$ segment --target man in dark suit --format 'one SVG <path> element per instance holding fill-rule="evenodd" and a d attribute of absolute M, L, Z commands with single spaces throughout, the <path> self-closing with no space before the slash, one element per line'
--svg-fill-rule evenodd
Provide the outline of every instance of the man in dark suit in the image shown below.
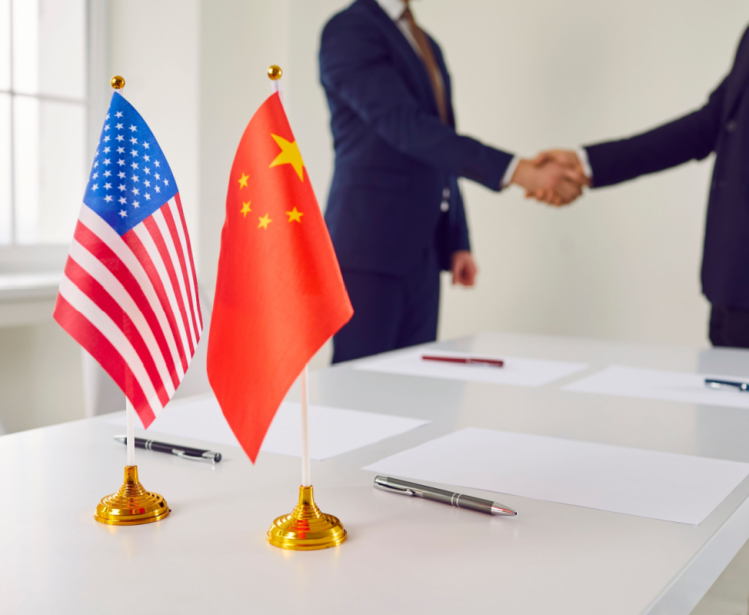
<path fill-rule="evenodd" d="M 701 278 L 703 292 L 711 304 L 709 334 L 712 345 L 749 348 L 749 91 L 749 29 L 742 36 L 730 73 L 710 95 L 706 104 L 700 109 L 647 132 L 625 139 L 586 146 L 581 151 L 555 150 L 543 152 L 533 161 L 537 164 L 553 161 L 568 166 L 571 176 L 598 189 L 673 167 L 692 160 L 702 160 L 715 151 L 716 156 L 708 203 Z M 548 197 L 543 190 L 533 192 L 541 201 Z"/>
<path fill-rule="evenodd" d="M 465 212 L 457 178 L 465 177 L 497 191 L 513 182 L 530 190 L 547 189 L 554 204 L 569 203 L 581 193 L 579 185 L 565 178 L 561 165 L 551 164 L 539 168 L 508 153 L 456 133 L 450 78 L 439 46 L 415 22 L 407 0 L 358 0 L 332 18 L 323 30 L 320 53 L 320 77 L 328 99 L 335 150 L 335 170 L 325 216 L 355 313 L 351 321 L 334 338 L 333 363 L 436 340 L 441 270 L 452 270 L 453 283 L 473 286 L 477 270 L 471 254 Z"/>

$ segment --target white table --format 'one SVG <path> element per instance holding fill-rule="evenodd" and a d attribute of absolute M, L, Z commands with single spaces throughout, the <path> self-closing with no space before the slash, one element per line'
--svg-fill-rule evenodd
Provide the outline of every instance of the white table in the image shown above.
<path fill-rule="evenodd" d="M 283 551 L 267 545 L 264 534 L 272 520 L 295 505 L 300 476 L 299 459 L 263 453 L 254 468 L 239 449 L 206 445 L 224 452 L 224 461 L 214 467 L 140 449 L 136 457 L 144 487 L 164 494 L 173 512 L 165 521 L 144 526 L 115 528 L 93 522 L 95 504 L 120 486 L 126 451 L 110 437 L 121 430 L 101 417 L 0 437 L 0 602 L 3 612 L 72 614 L 191 613 L 444 613 L 503 612 L 521 615 L 688 614 L 749 537 L 749 480 L 743 482 L 699 527 L 466 489 L 461 491 L 498 500 L 519 510 L 518 518 L 496 518 L 372 489 L 373 474 L 359 469 L 376 460 L 468 425 L 749 462 L 749 410 L 562 392 L 560 387 L 609 364 L 745 376 L 749 373 L 749 352 L 632 345 L 573 339 L 486 333 L 437 345 L 444 348 L 521 357 L 587 362 L 591 369 L 536 389 L 399 376 L 350 369 L 350 364 L 311 373 L 312 403 L 430 419 L 431 425 L 311 466 L 319 506 L 344 521 L 350 539 L 339 548 L 305 553 Z"/>

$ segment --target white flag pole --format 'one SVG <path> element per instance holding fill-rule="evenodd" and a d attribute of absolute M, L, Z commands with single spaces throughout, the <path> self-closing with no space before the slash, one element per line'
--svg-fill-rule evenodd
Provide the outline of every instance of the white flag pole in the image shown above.
<path fill-rule="evenodd" d="M 300 377 L 301 391 L 301 426 L 302 470 L 302 487 L 311 487 L 310 468 L 310 461 L 308 441 L 308 411 L 309 403 L 308 380 L 308 365 L 305 365 Z M 282 103 L 283 97 L 281 89 L 280 80 L 283 71 L 277 66 L 271 66 L 268 70 L 268 75 L 271 80 L 273 92 L 278 93 Z"/>
<path fill-rule="evenodd" d="M 310 461 L 308 441 L 308 413 L 309 399 L 308 376 L 308 365 L 305 365 L 301 375 L 301 431 L 302 465 L 302 486 L 307 487 L 311 486 L 310 469 Z"/>
<path fill-rule="evenodd" d="M 127 449 L 127 466 L 135 466 L 135 438 L 134 433 L 135 411 L 133 406 L 130 401 L 126 397 L 126 427 Z"/>

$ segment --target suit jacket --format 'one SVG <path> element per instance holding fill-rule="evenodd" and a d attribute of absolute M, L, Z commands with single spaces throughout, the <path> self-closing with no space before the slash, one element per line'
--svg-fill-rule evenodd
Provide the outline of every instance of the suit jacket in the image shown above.
<path fill-rule="evenodd" d="M 749 97 L 746 93 L 749 82 L 749 28 L 742 36 L 731 72 L 710 95 L 706 105 L 697 111 L 650 131 L 630 138 L 586 147 L 593 174 L 593 181 L 596 188 L 610 185 L 675 166 L 691 160 L 702 160 L 712 152 L 717 152 L 708 203 L 701 279 L 704 294 L 713 305 L 749 309 Z"/>
<path fill-rule="evenodd" d="M 335 168 L 325 218 L 342 268 L 397 274 L 412 272 L 424 261 L 424 252 L 436 244 L 442 268 L 449 268 L 450 255 L 456 250 L 470 250 L 468 230 L 457 177 L 464 176 L 497 191 L 512 156 L 456 133 L 452 105 L 448 104 L 449 126 L 440 122 L 436 101 L 424 64 L 397 26 L 374 0 L 358 0 L 328 21 L 322 35 L 320 54 L 320 78 L 328 99 L 335 150 Z M 439 46 L 430 38 L 449 99 L 451 94 L 450 78 Z M 441 212 L 443 196 L 448 194 L 449 210 Z"/>

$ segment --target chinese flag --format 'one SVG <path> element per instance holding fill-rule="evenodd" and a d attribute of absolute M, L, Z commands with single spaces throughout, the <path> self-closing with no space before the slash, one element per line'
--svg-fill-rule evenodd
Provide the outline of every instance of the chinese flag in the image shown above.
<path fill-rule="evenodd" d="M 208 350 L 207 369 L 210 383 L 231 428 L 247 454 L 254 463 L 270 423 L 289 388 L 316 351 L 351 318 L 353 312 L 330 239 L 299 150 L 278 94 L 273 94 L 257 111 L 244 132 L 233 163 L 229 184 Z"/>

